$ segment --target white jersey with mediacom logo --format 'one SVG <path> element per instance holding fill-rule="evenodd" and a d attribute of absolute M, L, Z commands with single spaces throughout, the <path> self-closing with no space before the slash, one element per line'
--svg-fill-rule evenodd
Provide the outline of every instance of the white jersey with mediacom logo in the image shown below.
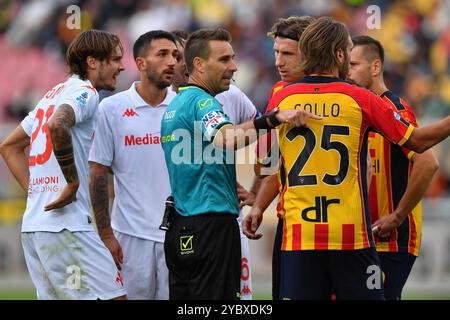
<path fill-rule="evenodd" d="M 89 160 L 112 168 L 114 175 L 114 185 L 115 195 L 111 216 L 111 223 L 114 230 L 132 236 L 162 243 L 164 242 L 165 232 L 159 229 L 165 205 L 165 201 L 170 194 L 170 188 L 168 174 L 161 145 L 160 127 L 162 117 L 168 105 L 176 95 L 172 90 L 168 89 L 165 99 L 158 106 L 152 107 L 147 104 L 137 92 L 135 83 L 127 90 L 116 94 L 101 101 L 99 108 L 99 117 L 93 144 L 89 156 Z"/>
<path fill-rule="evenodd" d="M 90 209 L 88 187 L 88 154 L 92 139 L 95 122 L 95 116 L 99 98 L 97 92 L 88 80 L 84 81 L 74 75 L 65 82 L 59 84 L 49 91 L 38 104 L 21 123 L 24 130 L 31 139 L 29 162 L 30 179 L 29 183 L 27 205 L 22 224 L 22 232 L 32 232 L 39 231 L 58 232 L 64 229 L 72 231 L 93 231 L 92 220 L 90 216 Z M 62 208 L 45 212 L 43 207 L 56 200 L 66 183 L 64 176 L 53 152 L 50 134 L 48 128 L 48 121 L 55 112 L 57 108 L 65 103 L 73 108 L 76 123 L 71 129 L 72 142 L 75 162 L 80 183 L 76 196 L 77 200 Z"/>

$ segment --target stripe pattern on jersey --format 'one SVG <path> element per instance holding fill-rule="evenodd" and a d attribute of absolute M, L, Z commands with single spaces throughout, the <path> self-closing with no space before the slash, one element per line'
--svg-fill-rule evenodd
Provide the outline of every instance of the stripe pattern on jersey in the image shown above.
<path fill-rule="evenodd" d="M 413 156 L 414 152 L 390 143 L 389 141 L 379 134 L 372 132 L 369 136 L 369 149 L 372 162 L 373 174 L 369 193 L 370 203 L 371 218 L 373 222 L 392 213 L 397 206 L 399 202 L 406 190 L 408 180 L 411 170 L 411 162 L 408 160 Z M 374 236 L 375 243 L 378 251 L 383 252 L 407 252 L 418 257 L 421 243 L 422 215 L 422 204 L 420 201 L 417 206 L 410 212 L 405 220 L 398 228 L 393 231 L 388 239 L 379 239 L 377 235 Z M 414 112 L 405 101 L 390 91 L 386 91 L 381 96 L 401 117 L 416 127 L 418 126 Z"/>

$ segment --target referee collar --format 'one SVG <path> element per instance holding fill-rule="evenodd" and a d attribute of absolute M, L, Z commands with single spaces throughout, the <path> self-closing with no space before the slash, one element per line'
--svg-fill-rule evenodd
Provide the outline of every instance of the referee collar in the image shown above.
<path fill-rule="evenodd" d="M 212 96 L 213 96 L 210 91 L 209 91 L 205 88 L 199 85 L 193 83 L 187 83 L 189 84 L 185 84 L 181 86 L 180 86 L 178 90 L 181 91 L 185 90 L 189 88 L 194 87 L 198 88 L 206 92 Z"/>

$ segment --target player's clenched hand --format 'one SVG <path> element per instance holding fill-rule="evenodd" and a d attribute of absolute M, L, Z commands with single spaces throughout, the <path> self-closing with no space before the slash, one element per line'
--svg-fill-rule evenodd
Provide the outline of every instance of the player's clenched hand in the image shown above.
<path fill-rule="evenodd" d="M 378 234 L 378 238 L 383 238 L 390 237 L 391 232 L 396 228 L 400 226 L 402 222 L 397 215 L 398 214 L 393 213 L 391 214 L 383 217 L 376 221 L 372 224 L 372 229 L 374 233 Z"/>
<path fill-rule="evenodd" d="M 249 213 L 244 218 L 242 222 L 243 233 L 250 239 L 255 240 L 259 239 L 263 236 L 261 233 L 257 234 L 256 232 L 260 225 L 262 221 L 263 217 L 263 212 L 258 208 L 253 207 Z"/>
<path fill-rule="evenodd" d="M 115 234 L 111 234 L 107 236 L 104 236 L 101 238 L 105 245 L 107 247 L 111 254 L 118 269 L 121 270 L 121 264 L 123 264 L 123 252 L 121 247 L 118 241 L 114 235 Z"/>
<path fill-rule="evenodd" d="M 67 184 L 63 189 L 61 193 L 57 199 L 44 207 L 44 211 L 47 211 L 61 208 L 75 201 L 76 201 L 76 194 L 79 186 L 79 182 L 77 179 L 77 181 Z"/>
<path fill-rule="evenodd" d="M 243 206 L 247 205 L 252 206 L 255 198 L 255 194 L 246 190 L 244 187 L 237 182 L 237 194 L 238 196 L 239 208 L 245 207 Z"/>
<path fill-rule="evenodd" d="M 300 110 L 279 110 L 275 115 L 275 116 L 279 122 L 283 123 L 287 123 L 297 127 L 304 127 L 308 128 L 309 127 L 307 121 L 308 118 L 317 120 L 321 120 L 323 118 L 319 116 L 308 112 L 304 110 L 298 109 Z"/>

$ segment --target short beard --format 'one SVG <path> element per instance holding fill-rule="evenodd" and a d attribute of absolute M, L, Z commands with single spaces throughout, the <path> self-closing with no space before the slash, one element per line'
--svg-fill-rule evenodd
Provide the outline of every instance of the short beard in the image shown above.
<path fill-rule="evenodd" d="M 156 77 L 151 73 L 147 73 L 147 77 L 150 83 L 152 83 L 159 89 L 163 89 L 168 87 L 172 83 L 167 84 L 162 78 L 163 77 Z"/>
<path fill-rule="evenodd" d="M 349 73 L 350 63 L 350 58 L 346 51 L 344 49 L 344 62 L 339 67 L 339 78 L 344 80 L 347 79 L 348 71 Z"/>
<path fill-rule="evenodd" d="M 114 91 L 116 88 L 116 86 L 112 85 L 107 85 L 104 80 L 103 75 L 104 68 L 103 64 L 101 64 L 99 69 L 99 73 L 97 81 L 97 83 L 99 83 L 100 84 L 96 86 L 96 90 L 101 90 Z"/>

